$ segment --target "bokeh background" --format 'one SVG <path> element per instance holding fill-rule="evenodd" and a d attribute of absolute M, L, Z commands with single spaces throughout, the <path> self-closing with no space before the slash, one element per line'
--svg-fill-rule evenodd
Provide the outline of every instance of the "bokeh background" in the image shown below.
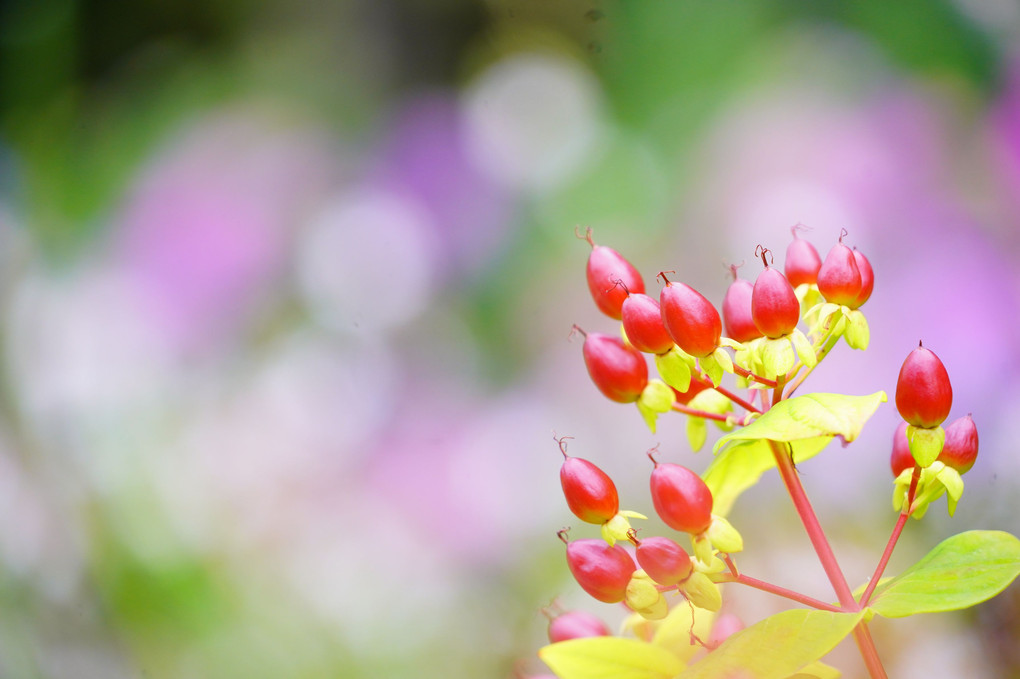
<path fill-rule="evenodd" d="M 644 451 L 659 443 L 662 458 L 704 470 L 711 453 L 689 451 L 679 414 L 650 434 L 633 407 L 609 403 L 589 383 L 570 326 L 615 333 L 586 295 L 581 225 L 632 260 L 655 291 L 654 273 L 668 268 L 718 302 L 729 281 L 724 264 L 748 261 L 741 275 L 754 279 L 756 244 L 783 252 L 796 222 L 824 255 L 841 233 L 870 257 L 876 272 L 868 353 L 838 348 L 806 386 L 860 394 L 894 389 L 899 364 L 920 338 L 946 362 L 957 394 L 952 417 L 972 413 L 981 433 L 981 454 L 954 520 L 938 505 L 908 529 L 890 567 L 895 573 L 951 533 L 976 527 L 1020 531 L 1016 423 L 1020 413 L 1020 6 L 1010 0 L 651 2 L 500 0 L 114 2 L 110 0 L 6 0 L 0 4 L 0 676 L 14 678 L 525 677 L 544 671 L 534 653 L 544 640 L 543 605 L 590 608 L 617 625 L 623 612 L 585 600 L 568 577 L 556 531 L 572 521 L 559 492 L 556 433 L 618 480 L 625 507 L 651 514 Z M 887 403 L 855 443 L 803 465 L 803 476 L 852 583 L 869 576 L 893 523 L 888 455 L 897 414 Z M 892 676 L 1020 677 L 1020 591 L 1014 586 L 1001 597 L 966 613 L 874 622 L 874 634 Z M 744 571 L 828 599 L 833 596 L 774 474 L 738 502 L 731 517 L 745 535 Z M 769 598 L 731 589 L 731 610 L 750 623 L 783 605 Z M 851 678 L 863 672 L 850 644 L 832 656 Z"/>

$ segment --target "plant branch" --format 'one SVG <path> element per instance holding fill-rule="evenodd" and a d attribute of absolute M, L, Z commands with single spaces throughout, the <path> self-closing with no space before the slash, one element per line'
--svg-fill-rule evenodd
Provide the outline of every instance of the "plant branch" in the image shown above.
<path fill-rule="evenodd" d="M 879 582 L 910 514 L 921 472 L 920 466 L 915 464 L 906 500 L 879 562 L 873 575 L 860 599 L 860 606 L 866 606 Z"/>
<path fill-rule="evenodd" d="M 736 404 L 750 412 L 761 414 L 761 410 L 749 402 L 721 386 L 714 386 L 715 391 L 723 395 Z"/>
<path fill-rule="evenodd" d="M 766 592 L 789 599 L 807 606 L 821 610 L 836 612 L 845 612 L 845 609 L 829 604 L 792 590 L 742 574 L 723 573 L 712 578 L 715 582 L 724 583 L 730 582 L 745 585 Z"/>
<path fill-rule="evenodd" d="M 749 379 L 774 389 L 777 385 L 776 381 L 757 375 L 734 363 L 734 372 L 738 375 L 746 379 Z"/>
<path fill-rule="evenodd" d="M 807 496 L 793 463 L 788 447 L 770 440 L 770 446 L 781 476 L 815 550 L 843 609 L 849 611 L 857 611 L 861 610 L 850 589 Z M 887 679 L 887 675 L 882 664 L 866 623 L 862 620 L 854 629 L 853 636 L 870 675 L 874 679 Z"/>
<path fill-rule="evenodd" d="M 692 408 L 682 404 L 674 402 L 672 409 L 688 415 L 710 419 L 722 422 L 733 422 L 742 426 L 747 424 L 748 419 L 746 415 L 744 418 L 736 418 L 731 415 L 717 413 L 713 413 Z"/>

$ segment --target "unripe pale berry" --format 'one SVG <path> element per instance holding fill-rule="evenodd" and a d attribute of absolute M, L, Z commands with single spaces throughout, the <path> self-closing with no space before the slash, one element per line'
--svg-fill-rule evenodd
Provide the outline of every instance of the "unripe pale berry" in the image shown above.
<path fill-rule="evenodd" d="M 635 555 L 639 566 L 658 584 L 668 586 L 674 585 L 686 579 L 694 568 L 690 557 L 683 547 L 668 537 L 655 536 L 639 540 L 633 534 L 630 539 L 636 546 Z"/>
<path fill-rule="evenodd" d="M 619 338 L 600 333 L 587 333 L 582 350 L 586 367 L 593 382 L 606 397 L 616 402 L 627 403 L 636 401 L 640 396 L 647 383 L 648 377 L 647 362 L 642 354 Z"/>
<path fill-rule="evenodd" d="M 653 298 L 642 293 L 632 293 L 624 301 L 622 307 L 622 320 L 624 331 L 630 343 L 639 351 L 656 354 L 667 353 L 675 344 L 663 325 L 659 302 Z"/>
<path fill-rule="evenodd" d="M 751 282 L 744 279 L 737 278 L 736 268 L 732 267 L 734 279 L 726 291 L 722 306 L 722 315 L 726 336 L 738 342 L 747 342 L 762 336 L 761 332 L 754 323 L 751 313 L 751 303 L 753 288 Z"/>
<path fill-rule="evenodd" d="M 722 321 L 718 312 L 709 300 L 687 284 L 667 282 L 660 292 L 660 309 L 664 326 L 675 343 L 686 353 L 699 358 L 709 355 L 718 347 L 722 332 Z"/>
<path fill-rule="evenodd" d="M 645 289 L 643 280 L 639 272 L 621 255 L 611 248 L 594 244 L 590 228 L 586 231 L 585 238 L 592 247 L 586 267 L 586 274 L 589 290 L 598 308 L 607 315 L 617 320 L 621 320 L 622 306 L 629 293 L 643 293 Z"/>
<path fill-rule="evenodd" d="M 794 238 L 787 247 L 784 266 L 785 275 L 791 285 L 796 286 L 806 283 L 812 284 L 817 282 L 818 274 L 822 261 L 815 247 L 808 241 L 798 238 L 795 227 L 793 231 Z"/>
<path fill-rule="evenodd" d="M 576 610 L 559 614 L 551 618 L 548 629 L 548 636 L 550 643 L 574 639 L 603 636 L 609 636 L 611 632 L 606 623 L 597 616 L 586 611 Z"/>
<path fill-rule="evenodd" d="M 827 302 L 849 306 L 855 303 L 862 287 L 861 274 L 852 250 L 840 241 L 828 253 L 818 272 L 817 281 L 818 289 Z"/>
<path fill-rule="evenodd" d="M 601 524 L 613 518 L 619 510 L 618 492 L 612 479 L 601 469 L 589 461 L 575 457 L 569 457 L 564 453 L 565 458 L 560 470 L 561 485 L 569 508 L 579 519 L 588 523 Z"/>
<path fill-rule="evenodd" d="M 902 418 L 909 424 L 924 428 L 933 428 L 939 426 L 949 414 L 952 404 L 952 388 L 948 374 L 940 359 L 931 351 L 919 344 L 906 358 L 899 373 L 895 398 L 896 406 Z"/>
<path fill-rule="evenodd" d="M 710 527 L 713 502 L 711 491 L 700 477 L 688 468 L 679 465 L 667 463 L 663 464 L 656 463 L 650 478 L 650 488 L 654 507 L 660 518 L 671 528 L 693 534 L 700 534 Z"/>
<path fill-rule="evenodd" d="M 760 332 L 770 338 L 778 338 L 789 334 L 796 326 L 800 317 L 800 305 L 792 285 L 781 272 L 765 263 L 766 249 L 761 249 L 761 255 L 765 268 L 758 276 L 753 287 L 751 305 L 752 320 Z"/>
<path fill-rule="evenodd" d="M 901 422 L 894 433 L 893 440 L 892 450 L 890 458 L 890 465 L 894 477 L 898 477 L 905 469 L 912 469 L 915 465 L 915 460 L 909 449 L 909 442 L 907 436 L 906 430 L 908 426 L 906 422 Z"/>
<path fill-rule="evenodd" d="M 945 427 L 945 442 L 938 460 L 962 474 L 970 470 L 974 465 L 978 451 L 978 434 L 976 426 L 970 414 L 955 420 Z"/>
<path fill-rule="evenodd" d="M 616 603 L 623 601 L 631 576 L 636 569 L 636 565 L 628 552 L 619 544 L 609 546 L 606 542 L 596 539 L 579 539 L 567 543 L 566 556 L 569 569 L 581 588 L 594 598 L 605 603 Z M 560 539 L 566 542 L 565 531 L 560 531 Z"/>

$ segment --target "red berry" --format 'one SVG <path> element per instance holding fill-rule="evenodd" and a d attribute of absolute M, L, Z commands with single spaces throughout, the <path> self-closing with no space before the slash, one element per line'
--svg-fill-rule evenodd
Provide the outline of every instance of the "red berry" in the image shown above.
<path fill-rule="evenodd" d="M 748 280 L 736 278 L 736 267 L 732 267 L 734 279 L 726 291 L 722 306 L 722 315 L 726 336 L 738 342 L 747 342 L 762 336 L 761 332 L 754 323 L 751 313 L 751 302 L 753 286 Z"/>
<path fill-rule="evenodd" d="M 685 352 L 699 358 L 711 354 L 718 347 L 722 332 L 722 321 L 718 312 L 709 300 L 686 284 L 667 282 L 660 292 L 660 309 L 665 328 L 676 344 Z"/>
<path fill-rule="evenodd" d="M 600 333 L 587 333 L 582 350 L 586 367 L 592 380 L 602 393 L 611 400 L 623 403 L 633 402 L 638 399 L 647 383 L 648 371 L 644 356 L 634 348 L 624 343 L 622 339 Z"/>
<path fill-rule="evenodd" d="M 656 354 L 667 353 L 675 344 L 663 325 L 659 302 L 653 298 L 642 293 L 632 293 L 624 301 L 622 307 L 622 319 L 624 331 L 630 343 L 640 351 Z"/>
<path fill-rule="evenodd" d="M 636 546 L 636 556 L 638 564 L 649 576 L 652 580 L 661 585 L 672 586 L 688 578 L 693 568 L 690 557 L 684 548 L 670 538 L 657 536 L 639 540 L 635 537 L 630 538 Z"/>
<path fill-rule="evenodd" d="M 567 543 L 566 556 L 569 569 L 577 582 L 587 593 L 596 599 L 605 603 L 615 603 L 623 601 L 630 579 L 637 567 L 628 552 L 619 544 L 610 546 L 602 540 L 594 539 L 580 539 Z M 564 531 L 559 536 L 565 541 Z"/>
<path fill-rule="evenodd" d="M 650 486 L 654 507 L 660 518 L 671 528 L 693 534 L 699 534 L 707 530 L 710 524 L 713 501 L 711 491 L 700 477 L 688 468 L 674 464 L 656 464 L 650 478 Z"/>
<path fill-rule="evenodd" d="M 817 282 L 818 275 L 822 262 L 816 248 L 809 242 L 797 237 L 796 226 L 793 230 L 794 240 L 787 246 L 784 269 L 786 277 L 792 286 L 803 284 L 813 284 Z"/>
<path fill-rule="evenodd" d="M 548 629 L 548 636 L 551 643 L 574 639 L 603 636 L 609 636 L 611 632 L 606 624 L 597 616 L 586 611 L 576 610 L 557 615 L 551 619 Z"/>
<path fill-rule="evenodd" d="M 796 326 L 800 317 L 800 305 L 792 286 L 783 274 L 777 269 L 771 267 L 766 263 L 765 268 L 758 276 L 753 287 L 751 306 L 752 319 L 759 331 L 770 338 L 778 338 L 789 334 Z M 762 249 L 761 254 L 764 263 L 767 249 Z"/>
<path fill-rule="evenodd" d="M 909 442 L 906 434 L 907 422 L 901 422 L 894 433 L 892 451 L 890 460 L 890 464 L 894 477 L 898 477 L 903 470 L 915 467 L 915 461 L 909 449 Z"/>
<path fill-rule="evenodd" d="M 864 304 L 870 297 L 873 290 L 874 282 L 874 277 L 873 270 L 868 259 L 861 253 L 854 248 L 853 254 L 861 276 L 861 289 L 853 304 L 847 305 L 853 308 L 857 308 Z"/>
<path fill-rule="evenodd" d="M 827 302 L 849 306 L 855 303 L 862 287 L 861 274 L 852 250 L 840 241 L 828 253 L 818 272 L 817 285 L 820 292 Z"/>
<path fill-rule="evenodd" d="M 561 485 L 569 508 L 579 518 L 587 523 L 600 524 L 607 522 L 617 514 L 619 507 L 618 493 L 614 483 L 608 475 L 594 464 L 581 458 L 565 456 L 560 472 Z"/>
<path fill-rule="evenodd" d="M 620 320 L 622 306 L 629 293 L 644 293 L 645 287 L 641 275 L 627 260 L 612 248 L 596 245 L 592 239 L 590 227 L 586 232 L 585 239 L 593 246 L 586 267 L 586 274 L 588 286 L 595 303 L 602 312 L 614 319 Z"/>
<path fill-rule="evenodd" d="M 942 451 L 937 459 L 962 474 L 970 470 L 974 465 L 978 451 L 978 433 L 975 424 L 969 414 L 955 420 L 945 427 L 945 441 Z"/>
<path fill-rule="evenodd" d="M 918 427 L 931 428 L 939 426 L 949 414 L 952 404 L 952 388 L 948 374 L 943 364 L 935 354 L 919 344 L 905 359 L 898 376 L 895 399 L 897 408 L 902 418 L 908 423 Z"/>

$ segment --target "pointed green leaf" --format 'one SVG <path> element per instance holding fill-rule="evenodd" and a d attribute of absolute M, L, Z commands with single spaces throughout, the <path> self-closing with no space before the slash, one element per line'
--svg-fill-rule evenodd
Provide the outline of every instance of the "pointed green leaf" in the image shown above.
<path fill-rule="evenodd" d="M 686 433 L 691 450 L 695 452 L 699 451 L 707 439 L 707 426 L 704 418 L 700 417 L 688 416 L 686 426 Z"/>
<path fill-rule="evenodd" d="M 850 633 L 865 613 L 842 613 L 814 610 L 794 609 L 774 615 L 729 637 L 720 647 L 682 673 L 678 679 L 714 679 L 719 677 L 738 676 L 759 679 L 785 679 L 809 667 L 814 667 L 814 663 L 829 652 Z"/>
<path fill-rule="evenodd" d="M 714 453 L 735 442 L 761 439 L 789 442 L 823 436 L 831 437 L 839 436 L 848 442 L 854 440 L 860 432 L 864 424 L 887 397 L 883 390 L 870 395 L 862 396 L 822 393 L 809 394 L 781 401 L 747 426 L 720 438 L 714 448 Z"/>
<path fill-rule="evenodd" d="M 878 587 L 868 605 L 876 613 L 885 617 L 896 618 L 922 613 L 958 610 L 975 605 L 995 596 L 1008 586 L 1020 573 L 1020 540 L 1008 533 L 999 531 L 969 531 L 951 537 L 941 543 L 908 570 Z"/>
<path fill-rule="evenodd" d="M 714 386 L 720 386 L 724 373 L 724 368 L 716 359 L 714 354 L 709 354 L 699 359 L 699 363 L 702 370 L 708 377 Z"/>
<path fill-rule="evenodd" d="M 791 340 L 802 363 L 811 369 L 817 365 L 817 356 L 813 346 L 806 336 L 798 328 L 794 328 L 790 335 Z"/>
<path fill-rule="evenodd" d="M 633 639 L 617 637 L 595 637 L 564 641 L 548 645 L 538 651 L 540 657 L 560 679 L 672 679 L 684 669 L 683 663 L 674 655 L 662 647 Z"/>
<path fill-rule="evenodd" d="M 846 312 L 847 325 L 844 338 L 848 346 L 857 350 L 866 350 L 869 344 L 870 338 L 870 330 L 865 316 L 861 311 L 854 309 Z"/>
<path fill-rule="evenodd" d="M 719 454 L 703 475 L 704 480 L 712 492 L 713 498 L 713 512 L 721 516 L 728 514 L 734 502 L 743 492 L 757 483 L 762 474 L 775 466 L 775 460 L 767 440 L 739 441 Z M 794 461 L 798 464 L 816 455 L 823 450 L 830 441 L 830 436 L 802 440 L 792 443 Z"/>

